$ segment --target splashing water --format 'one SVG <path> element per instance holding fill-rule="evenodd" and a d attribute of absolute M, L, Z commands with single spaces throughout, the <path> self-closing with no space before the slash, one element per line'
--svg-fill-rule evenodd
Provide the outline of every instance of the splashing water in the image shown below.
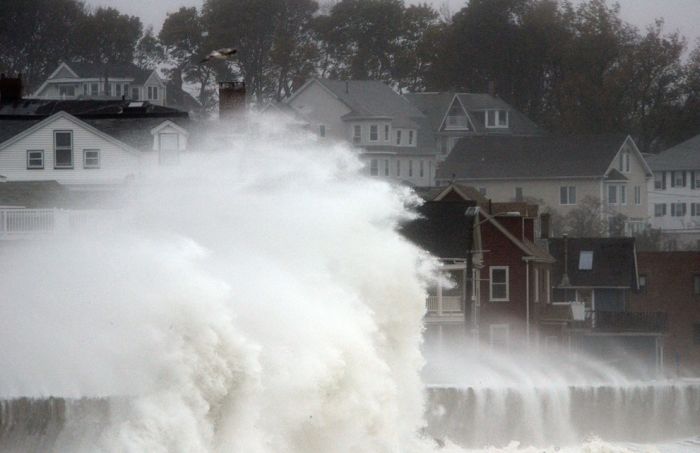
<path fill-rule="evenodd" d="M 423 435 L 425 395 L 420 373 L 423 362 L 420 349 L 426 285 L 434 279 L 435 262 L 396 233 L 397 224 L 411 216 L 406 207 L 417 202 L 409 191 L 362 176 L 358 159 L 344 147 L 322 146 L 308 137 L 272 131 L 263 140 L 239 137 L 226 152 L 203 152 L 184 157 L 179 167 L 148 175 L 128 193 L 126 208 L 74 234 L 3 246 L 0 264 L 0 340 L 0 440 L 0 451 L 68 451 L 305 453 L 428 452 L 439 448 L 429 436 Z M 593 439 L 574 451 L 616 452 L 625 450 Z M 439 451 L 452 453 L 464 451 L 448 441 Z M 505 451 L 538 451 L 513 444 Z"/>

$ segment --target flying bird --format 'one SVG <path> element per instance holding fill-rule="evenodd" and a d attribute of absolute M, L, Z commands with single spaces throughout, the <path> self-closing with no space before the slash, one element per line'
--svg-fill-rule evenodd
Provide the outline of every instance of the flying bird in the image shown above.
<path fill-rule="evenodd" d="M 233 55 L 237 53 L 237 49 L 233 48 L 222 48 L 220 49 L 214 50 L 207 55 L 203 60 L 201 60 L 200 64 L 203 64 L 209 61 L 214 60 L 226 60 L 230 59 Z"/>

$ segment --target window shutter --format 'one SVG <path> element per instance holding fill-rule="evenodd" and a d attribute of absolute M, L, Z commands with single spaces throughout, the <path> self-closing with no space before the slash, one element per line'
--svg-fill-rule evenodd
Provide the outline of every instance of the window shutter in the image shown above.
<path fill-rule="evenodd" d="M 691 189 L 696 189 L 696 182 L 695 171 L 691 171 Z"/>
<path fill-rule="evenodd" d="M 666 190 L 666 171 L 662 172 L 662 189 L 665 190 Z"/>
<path fill-rule="evenodd" d="M 682 171 L 683 180 L 683 184 L 682 187 L 687 187 L 687 183 L 686 180 L 687 176 L 687 172 L 686 171 Z"/>

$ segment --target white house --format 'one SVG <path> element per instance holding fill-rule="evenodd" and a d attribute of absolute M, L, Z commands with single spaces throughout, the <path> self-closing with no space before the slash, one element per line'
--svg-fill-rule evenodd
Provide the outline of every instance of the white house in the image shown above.
<path fill-rule="evenodd" d="M 579 207 L 583 199 L 590 198 L 600 201 L 604 217 L 609 218 L 618 214 L 625 216 L 627 235 L 645 229 L 648 223 L 647 185 L 652 176 L 651 170 L 631 137 L 622 134 L 569 136 L 517 136 L 511 135 L 489 136 L 481 135 L 463 137 L 440 166 L 436 177 L 438 184 L 445 185 L 453 181 L 475 187 L 485 196 L 500 201 L 531 201 L 564 215 Z"/>
<path fill-rule="evenodd" d="M 298 89 L 285 103 L 299 115 L 311 130 L 315 131 L 321 139 L 346 141 L 356 147 L 367 167 L 368 173 L 375 176 L 407 183 L 414 186 L 433 186 L 436 167 L 435 141 L 426 117 L 405 98 L 380 81 L 356 80 L 344 81 L 314 78 Z"/>
<path fill-rule="evenodd" d="M 135 101 L 148 101 L 153 104 L 163 106 L 167 105 L 166 85 L 155 70 L 143 70 L 132 64 L 112 64 L 104 65 L 80 62 L 62 62 L 51 74 L 45 82 L 33 93 L 32 97 L 40 99 L 55 100 L 98 99 L 125 99 Z"/>
<path fill-rule="evenodd" d="M 649 213 L 652 227 L 662 230 L 665 248 L 671 250 L 689 248 L 700 249 L 700 135 L 647 159 L 654 175 L 653 181 L 649 182 Z"/>

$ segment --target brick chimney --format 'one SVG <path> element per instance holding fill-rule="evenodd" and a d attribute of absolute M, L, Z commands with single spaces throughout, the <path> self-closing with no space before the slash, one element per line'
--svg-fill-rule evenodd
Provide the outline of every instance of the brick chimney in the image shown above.
<path fill-rule="evenodd" d="M 242 117 L 246 112 L 246 88 L 244 82 L 219 82 L 219 115 L 220 119 L 229 119 L 237 117 Z"/>
<path fill-rule="evenodd" d="M 22 88 L 21 73 L 16 78 L 10 78 L 5 76 L 5 74 L 0 74 L 0 103 L 5 104 L 13 103 L 22 100 Z"/>

